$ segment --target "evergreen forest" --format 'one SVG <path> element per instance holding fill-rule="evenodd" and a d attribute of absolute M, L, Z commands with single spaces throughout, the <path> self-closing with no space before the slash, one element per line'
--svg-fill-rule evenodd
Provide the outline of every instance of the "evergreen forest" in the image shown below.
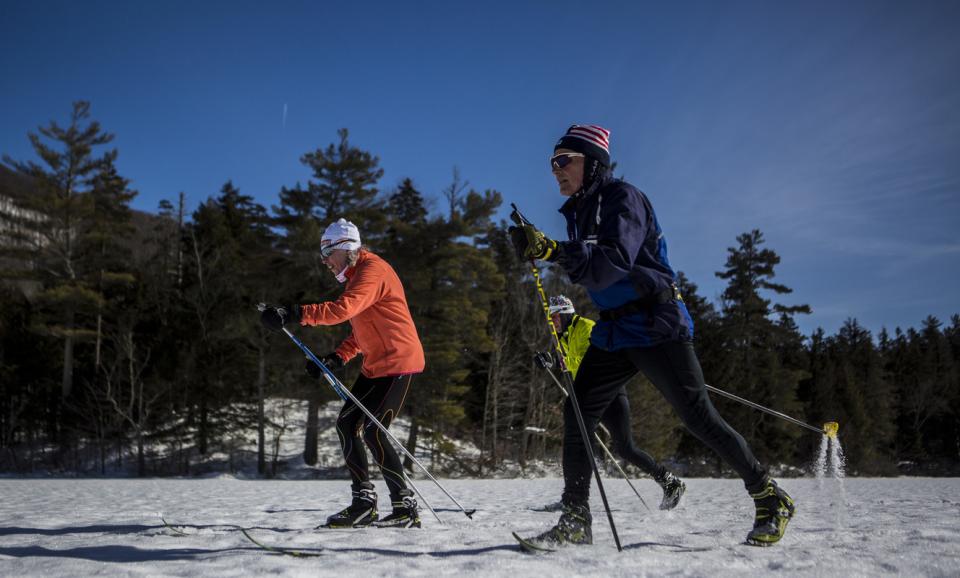
<path fill-rule="evenodd" d="M 319 260 L 320 237 L 326 225 L 342 216 L 360 226 L 365 246 L 389 261 L 400 277 L 426 353 L 427 371 L 416 377 L 401 416 L 410 422 L 407 447 L 430 448 L 432 467 L 444 475 L 494 476 L 508 465 L 521 468 L 558 458 L 562 435 L 562 394 L 551 377 L 534 363 L 534 353 L 550 348 L 550 338 L 528 263 L 518 261 L 499 211 L 505 200 L 497 190 L 474 191 L 455 169 L 449 184 L 436 199 L 418 190 L 410 177 L 386 189 L 377 153 L 354 146 L 347 128 L 299 158 L 312 177 L 275 192 L 275 201 L 266 207 L 229 180 L 194 207 L 175 191 L 150 214 L 130 208 L 135 192 L 128 177 L 117 172 L 113 135 L 93 118 L 90 102 L 74 102 L 66 123 L 51 122 L 28 134 L 36 159 L 2 158 L 0 183 L 0 473 L 109 476 L 123 470 L 140 476 L 195 475 L 212 455 L 225 455 L 224 470 L 252 464 L 264 478 L 278 475 L 272 444 L 278 426 L 264 410 L 269 399 L 286 398 L 306 401 L 305 464 L 317 464 L 318 410 L 337 396 L 325 383 L 305 375 L 303 355 L 284 335 L 267 332 L 259 323 L 257 303 L 312 303 L 335 299 L 342 288 Z M 875 335 L 850 317 L 836 333 L 801 334 L 796 321 L 811 308 L 778 302 L 793 290 L 776 281 L 780 258 L 758 227 L 729 240 L 726 262 L 716 264 L 716 275 L 727 284 L 716 303 L 699 294 L 696 281 L 679 274 L 679 286 L 696 325 L 696 347 L 708 384 L 812 424 L 838 421 L 849 475 L 955 475 L 960 473 L 960 317 L 918 319 L 918 327 L 884 329 Z M 639 375 L 629 385 L 634 432 L 640 447 L 691 475 L 732 475 L 704 446 L 688 434 L 652 385 Z M 712 396 L 722 416 L 744 435 L 761 462 L 783 468 L 782 474 L 803 473 L 821 440 L 814 433 L 727 399 Z M 587 295 L 556 270 L 543 270 L 546 293 L 571 296 L 582 316 L 597 318 Z M 295 330 L 317 355 L 331 351 L 350 331 L 348 325 Z M 355 379 L 360 363 L 353 360 L 339 375 L 348 386 Z M 466 455 L 452 439 L 470 443 L 480 451 Z M 243 440 L 256 440 L 256 452 L 240 451 Z"/>

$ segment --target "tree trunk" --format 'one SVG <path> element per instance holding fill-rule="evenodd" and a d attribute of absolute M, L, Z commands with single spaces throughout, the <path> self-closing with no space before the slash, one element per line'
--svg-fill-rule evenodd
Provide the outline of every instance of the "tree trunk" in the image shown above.
<path fill-rule="evenodd" d="M 107 455 L 106 432 L 101 428 L 98 441 L 99 452 L 100 462 L 100 467 L 101 475 L 106 475 L 106 463 Z"/>
<path fill-rule="evenodd" d="M 271 462 L 270 478 L 275 478 L 277 474 L 279 459 L 279 453 L 282 436 L 286 428 L 286 415 L 284 414 L 282 425 L 280 429 L 277 433 L 273 445 L 273 450 Z"/>
<path fill-rule="evenodd" d="M 183 233 L 184 208 L 185 202 L 185 194 L 182 190 L 179 194 L 178 209 L 178 224 L 177 247 L 177 275 L 176 284 L 178 296 L 181 295 L 183 280 L 183 244 L 181 240 Z"/>
<path fill-rule="evenodd" d="M 495 469 L 500 460 L 498 449 L 499 413 L 499 377 L 493 382 L 493 390 L 491 393 L 492 413 L 491 430 L 491 463 Z"/>
<path fill-rule="evenodd" d="M 406 446 L 407 450 L 410 454 L 415 456 L 416 446 L 418 441 L 419 431 L 419 420 L 416 414 L 412 412 L 412 406 L 411 409 L 410 416 L 411 420 L 410 431 Z M 404 468 L 412 472 L 414 468 L 414 464 L 409 456 L 404 456 Z"/>
<path fill-rule="evenodd" d="M 489 425 L 490 415 L 490 401 L 492 388 L 490 380 L 488 379 L 485 395 L 481 424 L 480 458 L 479 462 L 480 474 L 482 474 L 485 455 L 487 451 L 487 433 Z"/>
<path fill-rule="evenodd" d="M 320 402 L 318 393 L 311 393 L 308 402 L 308 409 L 304 447 L 304 462 L 312 466 L 317 464 L 318 460 L 318 415 Z"/>
<path fill-rule="evenodd" d="M 275 439 L 273 452 L 271 462 L 271 468 L 269 476 L 271 478 L 276 478 L 279 458 L 280 438 L 279 434 Z"/>
<path fill-rule="evenodd" d="M 62 398 L 65 399 L 69 398 L 72 389 L 73 377 L 74 341 L 72 335 L 74 314 L 71 311 L 67 316 L 66 323 L 65 323 L 67 334 L 64 339 L 64 350 L 62 380 Z"/>
<path fill-rule="evenodd" d="M 97 319 L 96 323 L 97 327 L 96 331 L 95 354 L 95 369 L 99 371 L 101 363 L 102 333 L 103 316 L 102 315 L 101 306 L 98 305 Z"/>
<path fill-rule="evenodd" d="M 137 432 L 137 465 L 138 477 L 145 477 L 146 475 L 145 459 L 143 433 L 139 429 Z"/>
<path fill-rule="evenodd" d="M 201 400 L 200 414 L 198 432 L 197 450 L 200 455 L 206 455 L 208 448 L 208 411 L 206 398 L 204 395 Z"/>
<path fill-rule="evenodd" d="M 530 453 L 531 433 L 527 428 L 542 425 L 535 422 L 536 414 L 536 405 L 534 402 L 535 396 L 536 380 L 531 380 L 528 386 L 526 409 L 524 413 L 523 423 L 521 425 L 522 428 L 521 441 L 518 460 L 521 466 L 525 466 Z"/>
<path fill-rule="evenodd" d="M 258 400 L 257 429 L 258 442 L 257 449 L 257 468 L 258 472 L 261 476 L 266 473 L 265 444 L 265 410 L 264 412 L 265 398 L 266 364 L 264 351 L 261 347 L 258 351 L 259 356 L 258 363 L 258 367 L 257 396 Z"/>

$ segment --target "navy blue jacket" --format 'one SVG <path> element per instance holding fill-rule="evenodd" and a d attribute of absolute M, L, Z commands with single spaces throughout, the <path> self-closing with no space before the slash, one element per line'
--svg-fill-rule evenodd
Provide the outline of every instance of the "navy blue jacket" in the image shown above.
<path fill-rule="evenodd" d="M 566 217 L 569 240 L 559 243 L 560 253 L 558 260 L 572 282 L 584 286 L 595 304 L 602 311 L 615 308 L 632 301 L 660 293 L 676 282 L 676 276 L 668 261 L 666 243 L 651 204 L 642 192 L 628 183 L 606 176 L 586 191 L 582 191 L 568 199 L 559 211 Z M 656 306 L 648 312 L 639 312 L 611 321 L 599 320 L 592 333 L 591 344 L 609 351 L 633 347 L 648 347 L 670 341 L 689 341 L 693 339 L 693 322 L 682 301 L 673 300 Z"/>

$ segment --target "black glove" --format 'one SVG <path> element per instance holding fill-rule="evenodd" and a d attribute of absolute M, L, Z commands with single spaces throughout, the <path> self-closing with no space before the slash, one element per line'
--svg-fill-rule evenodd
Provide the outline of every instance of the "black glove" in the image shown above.
<path fill-rule="evenodd" d="M 554 366 L 554 358 L 552 354 L 548 352 L 537 352 L 534 357 L 534 360 L 537 366 L 543 369 L 548 369 Z"/>
<path fill-rule="evenodd" d="M 527 239 L 521 227 L 517 226 L 512 226 L 507 229 L 518 258 L 522 261 L 526 259 L 525 254 L 527 247 Z"/>
<path fill-rule="evenodd" d="M 512 227 L 508 230 L 519 257 L 522 259 L 533 259 L 551 261 L 555 261 L 559 254 L 557 242 L 549 238 L 543 233 L 530 224 L 525 224 L 519 227 Z"/>
<path fill-rule="evenodd" d="M 344 367 L 344 361 L 334 352 L 322 356 L 318 358 L 330 371 L 336 371 Z M 312 377 L 316 378 L 320 378 L 323 376 L 323 372 L 319 366 L 310 358 L 306 358 L 305 363 L 305 372 Z"/>
<path fill-rule="evenodd" d="M 269 330 L 276 332 L 280 332 L 285 324 L 292 323 L 298 323 L 301 318 L 301 311 L 299 305 L 272 306 L 266 305 L 261 313 L 261 322 L 263 326 Z"/>

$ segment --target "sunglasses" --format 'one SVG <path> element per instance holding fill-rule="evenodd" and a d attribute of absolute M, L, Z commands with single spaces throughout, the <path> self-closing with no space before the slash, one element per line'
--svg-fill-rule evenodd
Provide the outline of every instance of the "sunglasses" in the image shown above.
<path fill-rule="evenodd" d="M 584 154 L 572 152 L 567 152 L 565 153 L 560 153 L 555 155 L 550 158 L 551 169 L 562 169 L 572 162 L 573 158 L 586 156 Z"/>
<path fill-rule="evenodd" d="M 344 240 L 322 247 L 320 253 L 321 259 L 325 259 L 329 258 L 332 254 L 339 246 L 349 242 L 349 240 Z"/>

